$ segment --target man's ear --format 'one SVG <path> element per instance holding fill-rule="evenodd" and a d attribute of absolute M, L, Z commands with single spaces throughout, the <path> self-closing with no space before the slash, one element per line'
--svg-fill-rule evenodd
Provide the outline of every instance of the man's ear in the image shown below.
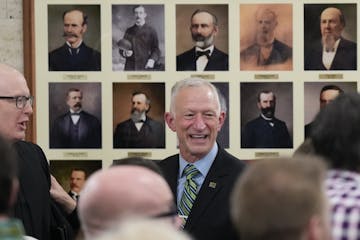
<path fill-rule="evenodd" d="M 218 131 L 220 131 L 222 127 L 225 122 L 226 117 L 226 113 L 222 111 L 221 110 L 219 117 L 219 124 Z"/>
<path fill-rule="evenodd" d="M 172 113 L 168 112 L 166 112 L 164 116 L 166 122 L 169 128 L 174 132 L 176 132 L 175 118 Z"/>

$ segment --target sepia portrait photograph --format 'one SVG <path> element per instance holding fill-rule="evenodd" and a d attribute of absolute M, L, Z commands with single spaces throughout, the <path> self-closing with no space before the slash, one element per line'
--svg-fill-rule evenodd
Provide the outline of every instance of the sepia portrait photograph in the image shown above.
<path fill-rule="evenodd" d="M 112 5 L 112 66 L 113 71 L 165 71 L 165 40 L 164 17 L 164 5 L 130 5 Z"/>
<path fill-rule="evenodd" d="M 292 70 L 293 44 L 293 31 L 292 27 L 293 21 L 292 8 L 292 4 L 240 4 L 240 70 L 253 70 L 257 71 L 266 70 Z"/>
<path fill-rule="evenodd" d="M 50 148 L 102 148 L 101 119 L 101 87 L 100 83 L 49 83 L 49 104 Z"/>
<path fill-rule="evenodd" d="M 357 70 L 357 11 L 356 4 L 304 4 L 304 70 Z"/>
<path fill-rule="evenodd" d="M 49 71 L 101 71 L 101 38 L 100 5 L 48 5 L 48 67 Z"/>
<path fill-rule="evenodd" d="M 228 54 L 229 50 L 228 35 L 228 5 L 224 4 L 194 4 L 190 5 L 184 4 L 177 4 L 176 9 L 176 71 L 229 71 L 229 58 Z"/>
<path fill-rule="evenodd" d="M 240 83 L 240 92 L 241 100 L 240 104 L 241 108 L 241 148 L 293 148 L 293 90 L 292 83 L 288 82 L 263 82 L 261 83 Z"/>
<path fill-rule="evenodd" d="M 113 148 L 165 148 L 165 125 L 164 120 L 165 98 L 165 83 L 113 83 Z"/>

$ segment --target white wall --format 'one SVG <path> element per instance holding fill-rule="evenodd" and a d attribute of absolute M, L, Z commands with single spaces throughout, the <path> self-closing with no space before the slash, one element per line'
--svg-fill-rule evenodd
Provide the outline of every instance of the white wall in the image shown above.
<path fill-rule="evenodd" d="M 13 66 L 20 71 L 23 72 L 24 67 L 23 64 L 23 32 L 22 23 L 23 19 L 22 8 L 22 0 L 0 0 L 0 58 L 0 62 L 8 64 Z"/>

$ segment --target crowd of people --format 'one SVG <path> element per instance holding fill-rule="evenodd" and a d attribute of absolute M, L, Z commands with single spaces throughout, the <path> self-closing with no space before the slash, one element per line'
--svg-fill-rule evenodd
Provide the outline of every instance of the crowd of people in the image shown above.
<path fill-rule="evenodd" d="M 0 157 L 0 239 L 36 239 L 40 240 L 59 239 L 63 240 L 82 239 L 88 240 L 127 239 L 158 239 L 231 240 L 290 239 L 327 240 L 360 239 L 359 224 L 360 200 L 360 149 L 360 95 L 356 93 L 349 94 L 331 86 L 321 91 L 321 109 L 311 124 L 311 131 L 307 132 L 306 139 L 293 156 L 271 159 L 259 159 L 249 165 L 232 155 L 215 142 L 227 116 L 218 89 L 210 82 L 200 78 L 188 78 L 176 82 L 171 90 L 170 109 L 164 116 L 167 127 L 177 135 L 179 153 L 160 161 L 138 158 L 118 159 L 110 168 L 97 171 L 88 177 L 83 169 L 74 169 L 71 175 L 71 190 L 67 193 L 50 173 L 47 159 L 40 146 L 25 140 L 25 132 L 32 113 L 33 97 L 22 74 L 8 65 L 0 64 Z M 248 123 L 244 130 L 247 147 L 268 146 L 274 139 L 263 143 L 252 140 L 257 122 L 265 122 L 267 128 L 282 124 L 285 141 L 275 147 L 293 147 L 285 124 L 274 116 L 276 101 L 275 93 L 263 90 L 258 96 L 259 118 Z M 217 32 L 217 19 L 211 12 L 198 10 L 192 14 L 190 30 L 196 45 L 193 50 L 210 48 L 210 56 L 216 55 L 216 50 L 212 41 Z M 139 119 L 141 128 L 150 119 L 145 115 L 150 106 L 147 96 L 142 92 L 133 94 L 132 125 Z M 323 44 L 338 47 L 339 52 L 346 39 L 340 38 L 344 23 L 339 12 L 333 8 L 325 9 L 321 16 L 322 27 L 338 13 L 339 38 L 323 37 Z M 69 113 L 65 116 L 76 127 L 76 118 L 70 117 L 72 112 L 80 114 L 82 93 L 79 89 L 70 89 L 68 95 Z M 80 11 L 69 11 L 64 14 L 64 37 L 69 41 L 77 36 L 66 33 L 67 21 L 77 19 L 84 34 L 87 26 L 86 18 Z M 133 9 L 140 23 L 144 23 L 146 13 L 143 7 Z M 260 19 L 270 17 L 276 24 L 274 12 L 266 11 L 256 16 Z M 196 63 L 196 70 L 211 64 L 211 59 L 206 58 L 204 63 Z M 210 32 L 206 35 L 201 29 L 204 24 L 210 26 Z M 325 94 L 335 90 L 335 95 L 326 101 Z M 153 67 L 154 59 L 148 58 L 145 65 Z M 180 64 L 185 55 L 180 55 L 176 61 Z"/>

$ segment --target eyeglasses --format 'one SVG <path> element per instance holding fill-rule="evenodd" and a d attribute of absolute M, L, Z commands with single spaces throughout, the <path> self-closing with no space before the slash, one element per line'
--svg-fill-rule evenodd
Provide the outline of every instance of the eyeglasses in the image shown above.
<path fill-rule="evenodd" d="M 16 107 L 19 109 L 24 109 L 26 107 L 27 103 L 28 101 L 31 107 L 32 106 L 34 98 L 33 96 L 28 96 L 30 97 L 24 96 L 18 96 L 14 97 L 8 96 L 0 96 L 0 99 L 4 99 L 15 100 L 16 104 Z"/>

